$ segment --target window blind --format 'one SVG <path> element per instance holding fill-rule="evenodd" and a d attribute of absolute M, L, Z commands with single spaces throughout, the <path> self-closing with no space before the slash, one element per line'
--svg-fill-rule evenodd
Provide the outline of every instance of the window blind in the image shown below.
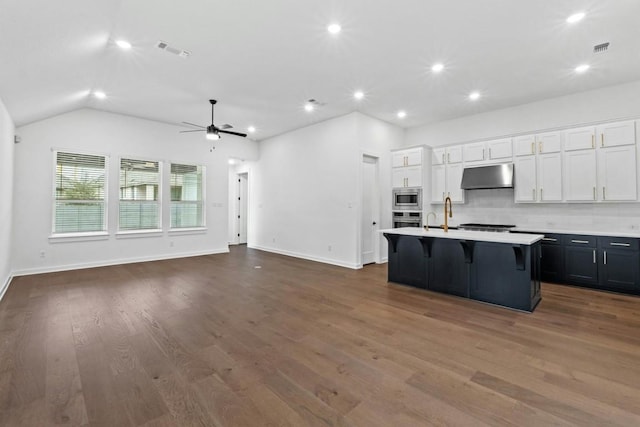
<path fill-rule="evenodd" d="M 203 166 L 188 165 L 180 164 L 171 164 L 170 182 L 171 188 L 170 224 L 171 228 L 178 228 L 199 227 L 204 226 L 203 174 Z"/>
<path fill-rule="evenodd" d="M 56 151 L 55 155 L 56 159 L 53 233 L 91 232 L 106 231 L 105 206 L 106 197 L 105 184 L 106 166 L 107 160 L 104 156 L 100 156 Z"/>
<path fill-rule="evenodd" d="M 122 158 L 120 162 L 119 185 L 120 200 L 119 205 L 119 230 L 138 230 L 161 229 L 160 220 L 159 187 L 160 181 L 159 162 Z"/>

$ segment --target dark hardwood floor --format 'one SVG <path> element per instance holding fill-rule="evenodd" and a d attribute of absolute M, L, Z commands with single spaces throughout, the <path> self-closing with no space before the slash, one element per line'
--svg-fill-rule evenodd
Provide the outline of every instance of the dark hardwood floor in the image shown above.
<path fill-rule="evenodd" d="M 90 425 L 95 426 L 328 426 L 515 425 L 640 426 L 640 298 L 543 283 L 543 301 L 532 315 L 387 283 L 385 265 L 372 265 L 357 271 L 262 252 L 236 246 L 228 254 L 116 266 L 15 278 L 0 305 L 0 426 Z"/>

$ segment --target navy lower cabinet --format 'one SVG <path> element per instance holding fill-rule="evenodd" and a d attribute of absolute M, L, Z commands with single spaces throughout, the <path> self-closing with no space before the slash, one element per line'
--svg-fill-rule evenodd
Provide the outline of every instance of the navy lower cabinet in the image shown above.
<path fill-rule="evenodd" d="M 465 260 L 465 248 L 458 240 L 446 239 L 432 239 L 429 277 L 428 286 L 427 288 L 434 291 L 446 293 L 465 297 L 469 297 L 469 265 Z"/>
<path fill-rule="evenodd" d="M 640 254 L 639 241 L 636 239 L 622 238 L 598 238 L 599 278 L 599 284 L 603 289 L 636 293 L 640 293 Z"/>
<path fill-rule="evenodd" d="M 526 246 L 498 244 L 476 242 L 474 250 L 474 258 L 470 288 L 470 297 L 473 299 L 527 311 L 532 311 L 540 300 L 540 284 L 538 271 L 539 263 L 535 261 L 540 259 L 540 245 Z M 517 283 L 522 283 L 531 280 L 531 286 L 513 286 Z"/>
<path fill-rule="evenodd" d="M 560 283 L 564 280 L 564 248 L 562 244 L 562 236 L 555 234 L 546 234 L 541 243 L 541 275 L 540 277 L 542 281 Z"/>
<path fill-rule="evenodd" d="M 405 284 L 412 286 L 423 288 L 427 288 L 427 281 L 428 267 L 422 245 L 419 239 L 413 237 L 390 234 L 383 234 L 387 239 L 389 248 L 388 255 L 389 259 L 388 280 L 394 282 Z"/>
<path fill-rule="evenodd" d="M 531 312 L 540 300 L 540 243 L 521 245 L 457 239 L 384 233 L 389 248 L 388 281 L 408 285 L 512 308 Z"/>

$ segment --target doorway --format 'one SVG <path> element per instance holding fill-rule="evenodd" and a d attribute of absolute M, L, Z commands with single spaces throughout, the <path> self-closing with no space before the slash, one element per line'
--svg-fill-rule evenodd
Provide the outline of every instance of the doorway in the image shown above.
<path fill-rule="evenodd" d="M 361 240 L 361 259 L 362 265 L 364 265 L 376 262 L 377 251 L 376 250 L 379 237 L 377 234 L 380 213 L 378 171 L 378 158 L 367 155 L 363 155 L 362 162 L 362 185 Z"/>
<path fill-rule="evenodd" d="M 246 244 L 247 242 L 248 209 L 248 173 L 237 173 L 237 204 L 236 208 L 237 216 L 236 220 L 237 240 L 238 244 Z"/>

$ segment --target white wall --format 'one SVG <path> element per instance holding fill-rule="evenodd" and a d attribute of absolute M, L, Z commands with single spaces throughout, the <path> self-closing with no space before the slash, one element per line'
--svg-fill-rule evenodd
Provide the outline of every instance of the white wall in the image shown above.
<path fill-rule="evenodd" d="M 629 83 L 542 101 L 410 129 L 406 133 L 405 145 L 426 144 L 434 147 L 534 132 L 576 126 L 584 124 L 640 117 L 640 81 Z M 640 203 L 562 204 L 514 204 L 513 199 L 513 190 L 466 190 L 466 204 L 454 206 L 453 223 L 475 222 L 506 223 L 527 226 L 593 230 L 597 229 L 620 230 L 640 230 Z M 430 209 L 437 213 L 439 224 L 443 219 L 442 205 L 432 205 Z"/>
<path fill-rule="evenodd" d="M 14 125 L 1 99 L 0 102 L 0 208 L 0 298 L 2 297 L 10 281 L 12 268 L 11 262 L 12 208 L 14 173 L 13 159 L 14 157 Z"/>
<path fill-rule="evenodd" d="M 363 154 L 380 155 L 382 195 L 390 194 L 389 150 L 401 144 L 403 133 L 401 129 L 357 113 L 343 116 L 265 140 L 260 143 L 260 160 L 253 167 L 249 175 L 249 221 L 248 244 L 252 247 L 354 268 L 360 267 L 360 220 L 361 160 Z M 390 225 L 390 212 L 386 212 L 386 226 Z M 381 202 L 390 204 L 390 195 Z"/>
<path fill-rule="evenodd" d="M 15 147 L 15 161 L 13 261 L 14 271 L 19 274 L 90 266 L 222 252 L 227 252 L 228 197 L 228 157 L 257 158 L 257 142 L 234 137 L 226 137 L 212 144 L 199 133 L 178 134 L 179 127 L 133 117 L 87 109 L 82 109 L 21 127 L 17 131 L 23 141 Z M 206 231 L 193 234 L 184 233 L 176 234 L 168 232 L 168 203 L 164 203 L 163 212 L 164 231 L 157 237 L 116 238 L 118 209 L 118 170 L 120 156 L 163 161 L 166 172 L 170 162 L 205 165 L 206 169 Z M 57 149 L 109 155 L 109 176 L 108 239 L 76 242 L 55 242 L 49 239 L 51 232 L 52 205 L 53 153 Z M 162 192 L 165 201 L 169 201 L 169 189 L 166 184 Z"/>

